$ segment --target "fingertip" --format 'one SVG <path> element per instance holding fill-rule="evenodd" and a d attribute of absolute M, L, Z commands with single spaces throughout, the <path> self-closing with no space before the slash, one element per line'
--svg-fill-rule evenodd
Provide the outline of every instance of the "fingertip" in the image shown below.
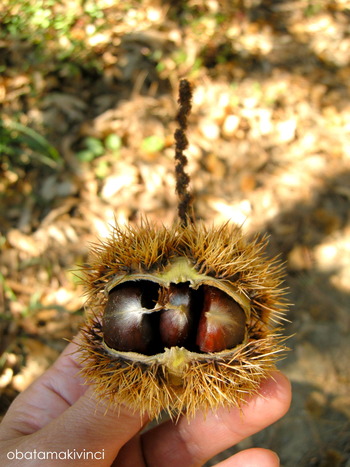
<path fill-rule="evenodd" d="M 282 373 L 276 370 L 266 379 L 262 382 L 256 394 L 249 397 L 239 411 L 236 409 L 219 408 L 212 416 L 230 421 L 231 419 L 236 420 L 239 413 L 240 415 L 239 420 L 252 425 L 257 429 L 260 425 L 260 430 L 284 416 L 288 411 L 290 407 L 292 397 L 291 384 L 288 378 Z M 211 413 L 207 414 L 210 418 Z"/>
<path fill-rule="evenodd" d="M 288 379 L 280 371 L 275 371 L 261 385 L 257 394 L 248 399 L 246 403 L 240 410 L 220 408 L 213 414 L 208 414 L 206 421 L 206 425 L 213 423 L 219 424 L 222 434 L 222 438 L 232 439 L 231 444 L 237 443 L 246 437 L 258 432 L 275 422 L 284 416 L 289 409 L 291 401 L 291 385 Z"/>
<path fill-rule="evenodd" d="M 275 452 L 268 449 L 260 448 L 252 448 L 239 452 L 233 456 L 226 460 L 216 465 L 216 467 L 278 467 L 280 466 L 280 460 L 278 456 Z"/>
<path fill-rule="evenodd" d="M 292 397 L 292 391 L 291 384 L 288 378 L 281 372 L 276 370 L 271 374 L 269 378 L 264 381 L 261 385 L 258 396 L 257 396 L 266 401 L 273 400 L 279 404 L 279 417 L 282 417 L 289 409 L 291 403 Z"/>

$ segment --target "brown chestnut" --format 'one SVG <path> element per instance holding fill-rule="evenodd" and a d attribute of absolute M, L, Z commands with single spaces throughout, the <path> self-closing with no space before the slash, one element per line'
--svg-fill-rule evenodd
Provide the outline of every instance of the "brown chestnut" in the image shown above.
<path fill-rule="evenodd" d="M 152 349 L 153 343 L 155 336 L 154 327 L 152 324 L 152 304 L 150 299 L 149 290 L 146 291 L 143 281 L 133 283 L 129 282 L 118 286 L 110 292 L 104 312 L 102 323 L 102 329 L 105 343 L 110 347 L 116 350 L 123 351 L 130 351 L 148 354 Z M 145 301 L 148 307 L 145 306 Z"/>
<path fill-rule="evenodd" d="M 191 316 L 192 298 L 192 289 L 190 289 L 188 283 L 183 283 L 181 284 L 171 284 L 164 294 L 164 297 L 162 301 L 162 306 L 164 309 L 161 314 L 160 319 L 160 334 L 163 346 L 165 347 L 180 346 L 185 346 L 188 339 L 191 325 L 193 321 Z"/>
<path fill-rule="evenodd" d="M 242 308 L 228 295 L 219 289 L 208 285 L 203 285 L 204 295 L 204 301 L 199 322 L 196 340 L 196 344 L 202 352 L 218 352 L 232 348 L 243 342 L 245 335 L 246 316 Z"/>

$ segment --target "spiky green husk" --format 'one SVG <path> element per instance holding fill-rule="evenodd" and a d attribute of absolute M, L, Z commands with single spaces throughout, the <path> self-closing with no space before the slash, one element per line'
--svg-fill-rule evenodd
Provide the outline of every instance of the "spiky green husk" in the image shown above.
<path fill-rule="evenodd" d="M 278 261 L 267 259 L 264 254 L 266 239 L 260 240 L 256 238 L 248 242 L 238 227 L 226 224 L 218 228 L 207 229 L 203 224 L 157 228 L 144 221 L 140 227 L 127 227 L 125 231 L 116 227 L 110 239 L 92 248 L 89 265 L 84 267 L 84 282 L 88 296 L 87 307 L 87 318 L 81 346 L 82 374 L 94 384 L 99 397 L 109 399 L 111 404 L 123 403 L 136 411 L 146 412 L 152 417 L 158 417 L 163 409 L 173 416 L 185 413 L 192 417 L 197 409 L 214 409 L 222 405 L 240 407 L 248 395 L 256 393 L 262 380 L 267 377 L 275 367 L 275 362 L 284 348 L 278 328 L 273 327 L 282 320 L 286 306 L 283 297 L 284 291 L 281 287 L 282 269 Z M 107 298 L 104 292 L 109 283 L 117 277 L 129 276 L 133 274 L 161 273 L 173 261 L 180 257 L 187 257 L 197 272 L 210 278 L 214 277 L 233 285 L 237 291 L 249 299 L 251 308 L 246 342 L 234 349 L 216 354 L 190 355 L 180 381 L 174 382 L 165 365 L 156 357 L 149 357 L 147 363 L 128 358 L 127 354 L 117 356 L 110 352 L 103 343 L 103 337 L 100 324 Z"/>

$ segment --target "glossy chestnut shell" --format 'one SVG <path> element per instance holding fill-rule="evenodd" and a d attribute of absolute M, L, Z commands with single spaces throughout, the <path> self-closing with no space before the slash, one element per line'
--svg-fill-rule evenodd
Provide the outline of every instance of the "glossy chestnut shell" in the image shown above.
<path fill-rule="evenodd" d="M 180 283 L 170 283 L 168 287 L 159 285 L 151 281 L 142 280 L 138 281 L 127 281 L 110 290 L 104 312 L 102 329 L 106 345 L 115 350 L 125 352 L 136 352 L 146 355 L 153 355 L 163 352 L 165 348 L 176 347 L 183 347 L 189 351 L 202 353 L 218 352 L 233 348 L 242 343 L 245 337 L 246 321 L 246 316 L 241 306 L 229 295 L 216 287 L 204 284 L 200 285 L 197 289 L 191 288 L 190 282 Z"/>

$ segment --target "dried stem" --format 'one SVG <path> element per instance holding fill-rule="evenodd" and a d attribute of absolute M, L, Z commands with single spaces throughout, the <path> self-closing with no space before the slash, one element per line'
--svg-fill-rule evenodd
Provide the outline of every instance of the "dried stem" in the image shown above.
<path fill-rule="evenodd" d="M 190 179 L 189 175 L 185 172 L 185 167 L 187 164 L 187 158 L 184 154 L 184 150 L 188 147 L 188 141 L 186 136 L 187 120 L 191 110 L 192 88 L 189 82 L 185 79 L 180 81 L 179 96 L 178 102 L 180 106 L 177 116 L 177 120 L 179 124 L 179 128 L 176 130 L 174 135 L 176 144 L 175 151 L 175 158 L 176 164 L 175 168 L 176 180 L 176 191 L 179 197 L 178 212 L 182 225 L 185 226 L 190 222 L 194 222 L 192 211 L 191 213 L 192 196 L 188 189 Z"/>

